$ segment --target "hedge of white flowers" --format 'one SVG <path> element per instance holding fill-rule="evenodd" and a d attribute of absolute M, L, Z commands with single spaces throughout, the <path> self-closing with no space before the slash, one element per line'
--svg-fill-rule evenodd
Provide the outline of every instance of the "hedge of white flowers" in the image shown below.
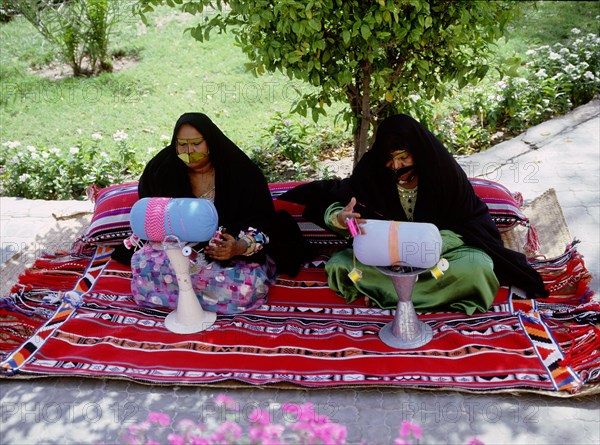
<path fill-rule="evenodd" d="M 528 60 L 522 68 L 519 76 L 503 78 L 493 86 L 476 87 L 466 91 L 460 107 L 447 115 L 437 119 L 433 114 L 428 118 L 434 123 L 434 130 L 446 144 L 451 151 L 457 154 L 468 154 L 485 149 L 500 139 L 505 139 L 513 136 L 534 125 L 566 112 L 575 107 L 588 102 L 600 93 L 600 39 L 597 34 L 582 35 L 577 28 L 571 30 L 572 38 L 568 44 L 546 45 L 531 49 L 526 54 Z"/>
<path fill-rule="evenodd" d="M 92 184 L 102 187 L 135 179 L 140 175 L 144 165 L 138 158 L 137 149 L 128 142 L 128 135 L 122 131 L 117 131 L 112 137 L 116 148 L 109 154 L 100 148 L 100 142 L 104 137 L 98 133 L 91 134 L 89 139 L 81 139 L 77 145 L 69 148 L 24 146 L 18 141 L 8 141 L 2 144 L 0 152 L 2 187 L 2 195 L 22 197 L 30 199 L 46 199 L 53 200 L 85 198 L 87 187 Z"/>

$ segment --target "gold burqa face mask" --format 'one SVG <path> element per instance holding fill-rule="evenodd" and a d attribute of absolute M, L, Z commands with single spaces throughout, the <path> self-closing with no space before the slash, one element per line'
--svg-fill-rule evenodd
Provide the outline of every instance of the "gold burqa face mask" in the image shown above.
<path fill-rule="evenodd" d="M 184 163 L 189 164 L 194 163 L 205 158 L 205 157 L 209 156 L 209 153 L 199 152 L 192 152 L 190 153 L 180 153 L 177 155 Z"/>
<path fill-rule="evenodd" d="M 184 163 L 189 164 L 194 163 L 207 157 L 210 154 L 207 152 L 199 152 L 195 151 L 189 152 L 190 144 L 198 147 L 204 142 L 204 138 L 196 138 L 194 139 L 177 139 L 178 149 L 185 148 L 187 151 L 177 155 Z"/>

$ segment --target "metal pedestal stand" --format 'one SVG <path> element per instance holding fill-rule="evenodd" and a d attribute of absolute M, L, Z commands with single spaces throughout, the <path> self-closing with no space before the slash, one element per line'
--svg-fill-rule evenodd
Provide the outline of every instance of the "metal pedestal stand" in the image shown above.
<path fill-rule="evenodd" d="M 389 346 L 398 349 L 412 349 L 420 347 L 428 343 L 432 340 L 433 334 L 432 328 L 427 324 L 418 319 L 412 302 L 412 291 L 418 274 L 424 271 L 425 269 L 402 266 L 395 266 L 391 267 L 377 267 L 381 272 L 390 276 L 392 280 L 399 299 L 395 314 L 394 320 L 385 325 L 380 331 L 379 336 L 384 343 Z"/>

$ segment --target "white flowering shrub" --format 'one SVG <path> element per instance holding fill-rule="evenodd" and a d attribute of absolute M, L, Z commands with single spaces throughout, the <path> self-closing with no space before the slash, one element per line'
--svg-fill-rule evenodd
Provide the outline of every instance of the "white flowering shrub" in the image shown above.
<path fill-rule="evenodd" d="M 521 76 L 515 77 L 505 77 L 493 86 L 477 87 L 468 90 L 461 98 L 459 109 L 440 119 L 431 116 L 429 122 L 434 122 L 434 130 L 450 150 L 458 154 L 467 154 L 486 148 L 498 138 L 506 138 L 515 135 L 556 115 L 562 114 L 577 106 L 588 102 L 600 93 L 600 38 L 595 34 L 581 35 L 579 30 L 573 28 L 571 41 L 567 44 L 544 45 L 527 51 L 528 62 L 524 65 Z"/>
<path fill-rule="evenodd" d="M 127 134 L 119 131 L 113 135 L 117 147 L 110 155 L 99 147 L 99 141 L 104 137 L 97 133 L 92 134 L 90 141 L 82 141 L 75 146 L 67 148 L 51 148 L 28 146 L 23 146 L 17 141 L 8 141 L 0 146 L 0 195 L 15 196 L 31 199 L 80 199 L 85 197 L 87 187 L 92 184 L 104 187 L 138 178 L 145 163 L 136 156 L 137 150 L 127 142 Z"/>
<path fill-rule="evenodd" d="M 517 132 L 543 121 L 557 114 L 563 113 L 574 107 L 588 102 L 600 92 L 600 38 L 594 34 L 580 35 L 579 30 L 573 28 L 572 33 L 574 37 L 568 45 L 558 43 L 552 46 L 545 45 L 528 51 L 529 61 L 525 66 L 528 73 L 526 79 L 517 80 L 509 79 L 501 90 L 502 100 L 493 112 L 489 114 L 489 124 L 493 126 L 503 125 L 513 132 Z"/>
<path fill-rule="evenodd" d="M 480 125 L 477 117 L 466 116 L 458 112 L 453 112 L 448 116 L 441 117 L 433 121 L 434 125 L 432 130 L 450 151 L 456 155 L 467 155 L 489 147 L 490 133 L 488 129 Z"/>
<path fill-rule="evenodd" d="M 560 83 L 555 79 L 547 77 L 540 77 L 536 72 L 533 77 L 510 77 L 498 83 L 496 94 L 498 101 L 484 112 L 484 124 L 493 130 L 502 129 L 512 134 L 518 133 L 529 127 L 545 121 L 555 115 L 564 113 L 573 107 L 568 95 L 563 92 Z M 480 106 L 480 110 L 484 109 Z"/>
<path fill-rule="evenodd" d="M 556 44 L 552 46 L 544 46 L 529 51 L 530 61 L 527 66 L 541 85 L 553 84 L 559 92 L 567 96 L 574 107 L 587 102 L 600 92 L 600 37 L 595 34 L 582 35 L 578 29 L 572 29 L 572 33 L 574 37 L 569 45 Z"/>

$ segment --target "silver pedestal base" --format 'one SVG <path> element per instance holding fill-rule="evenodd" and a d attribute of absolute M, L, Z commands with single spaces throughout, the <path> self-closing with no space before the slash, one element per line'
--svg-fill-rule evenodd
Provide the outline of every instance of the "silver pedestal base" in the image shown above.
<path fill-rule="evenodd" d="M 418 274 L 425 270 L 421 269 L 406 267 L 379 267 L 378 269 L 383 273 L 390 276 L 392 280 L 399 299 L 394 318 L 394 320 L 385 325 L 379 332 L 380 339 L 387 345 L 396 349 L 414 349 L 422 346 L 430 342 L 433 337 L 433 332 L 431 327 L 418 319 L 412 301 L 412 291 Z"/>
<path fill-rule="evenodd" d="M 422 346 L 430 342 L 433 337 L 433 332 L 431 327 L 427 324 L 417 319 L 416 322 L 406 322 L 402 320 L 399 322 L 393 321 L 388 323 L 380 330 L 379 335 L 380 339 L 388 346 L 398 349 L 414 349 Z M 401 310 L 400 307 L 397 307 L 396 314 Z M 414 313 L 414 308 L 411 309 Z"/>

